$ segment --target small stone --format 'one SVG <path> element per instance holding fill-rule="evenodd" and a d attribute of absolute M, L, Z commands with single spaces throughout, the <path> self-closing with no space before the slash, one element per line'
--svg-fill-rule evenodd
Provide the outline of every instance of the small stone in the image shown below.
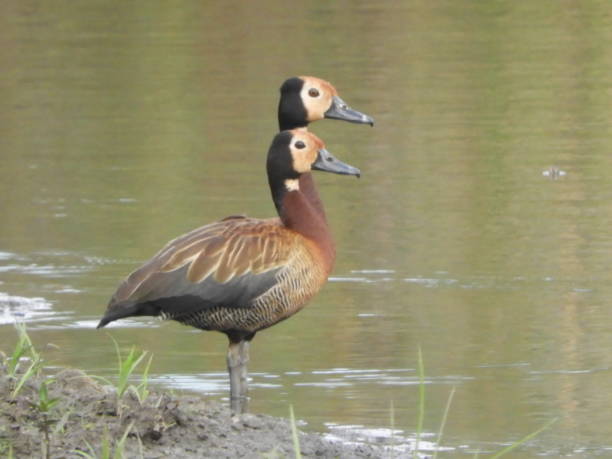
<path fill-rule="evenodd" d="M 250 414 L 247 414 L 242 416 L 242 422 L 245 427 L 253 429 L 260 429 L 262 428 L 264 424 L 263 422 L 258 416 Z"/>

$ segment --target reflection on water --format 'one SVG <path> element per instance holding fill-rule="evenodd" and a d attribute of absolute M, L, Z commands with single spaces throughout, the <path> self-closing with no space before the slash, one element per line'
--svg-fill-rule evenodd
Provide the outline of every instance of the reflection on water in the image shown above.
<path fill-rule="evenodd" d="M 606 455 L 611 451 L 609 414 L 612 410 L 612 336 L 609 325 L 612 171 L 612 127 L 609 76 L 612 71 L 612 19 L 607 2 L 475 2 L 345 3 L 314 1 L 289 10 L 280 2 L 221 4 L 201 3 L 56 2 L 6 1 L 0 19 L 0 159 L 0 348 L 6 352 L 15 340 L 12 320 L 26 320 L 36 345 L 56 344 L 48 357 L 54 365 L 76 366 L 101 376 L 113 377 L 116 355 L 108 333 L 124 346 L 136 345 L 153 353 L 153 381 L 166 386 L 226 397 L 225 337 L 145 318 L 121 321 L 106 331 L 93 330 L 118 282 L 171 238 L 228 214 L 273 215 L 263 170 L 263 157 L 276 128 L 276 100 L 279 83 L 292 74 L 313 74 L 333 81 L 349 104 L 377 118 L 374 130 L 327 120 L 311 127 L 331 149 L 363 170 L 362 180 L 349 182 L 333 177 L 317 177 L 338 246 L 337 266 L 327 286 L 301 314 L 258 335 L 251 348 L 252 410 L 285 416 L 289 405 L 314 429 L 390 432 L 410 447 L 416 429 L 418 400 L 417 347 L 423 350 L 427 385 L 426 433 L 438 432 L 451 387 L 456 387 L 443 442 L 448 454 L 496 451 L 558 417 L 557 424 L 521 449 L 523 455 Z"/>

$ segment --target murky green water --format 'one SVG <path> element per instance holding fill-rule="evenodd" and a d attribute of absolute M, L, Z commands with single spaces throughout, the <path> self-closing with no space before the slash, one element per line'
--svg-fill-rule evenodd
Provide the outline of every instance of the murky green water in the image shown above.
<path fill-rule="evenodd" d="M 76 366 L 98 375 L 112 376 L 116 355 L 107 332 L 93 330 L 119 280 L 175 235 L 229 214 L 274 215 L 264 176 L 264 155 L 276 128 L 277 88 L 285 77 L 307 73 L 332 80 L 348 103 L 376 118 L 375 129 L 329 121 L 312 126 L 336 155 L 362 168 L 361 181 L 335 176 L 318 177 L 340 252 L 332 280 L 301 314 L 257 336 L 252 347 L 252 410 L 286 416 L 290 403 L 311 428 L 338 431 L 347 426 L 402 429 L 400 436 L 413 437 L 416 428 L 418 392 L 417 347 L 422 349 L 427 375 L 426 432 L 437 434 L 450 390 L 456 388 L 443 440 L 450 454 L 496 451 L 558 417 L 558 422 L 514 457 L 612 454 L 612 340 L 610 262 L 612 251 L 612 112 L 612 9 L 607 1 L 476 2 L 456 1 L 386 3 L 317 1 L 288 7 L 283 3 L 28 1 L 4 2 L 0 16 L 0 319 L 0 349 L 12 348 L 14 319 L 25 320 L 37 345 L 56 344 L 45 352 L 50 364 Z M 225 336 L 200 332 L 175 324 L 142 319 L 119 323 L 108 332 L 124 346 L 135 344 L 154 353 L 153 379 L 168 386 L 226 397 Z M 541 173 L 554 165 L 567 173 L 555 181 Z"/>

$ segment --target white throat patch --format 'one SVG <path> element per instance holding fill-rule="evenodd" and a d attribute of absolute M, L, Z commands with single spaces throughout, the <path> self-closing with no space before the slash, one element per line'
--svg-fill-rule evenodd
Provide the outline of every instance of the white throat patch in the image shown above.
<path fill-rule="evenodd" d="M 287 191 L 295 191 L 299 190 L 299 180 L 297 179 L 286 179 L 284 182 L 285 188 L 286 186 Z"/>

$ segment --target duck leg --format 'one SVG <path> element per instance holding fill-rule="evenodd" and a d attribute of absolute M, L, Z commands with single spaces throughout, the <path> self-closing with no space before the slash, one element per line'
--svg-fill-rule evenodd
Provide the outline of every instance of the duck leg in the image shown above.
<path fill-rule="evenodd" d="M 246 402 L 248 399 L 248 369 L 247 365 L 250 359 L 249 354 L 250 342 L 246 340 L 242 340 L 239 346 L 239 350 L 241 363 L 240 370 L 241 391 L 239 396 L 245 400 L 245 412 L 246 410 Z"/>
<path fill-rule="evenodd" d="M 247 381 L 247 365 L 249 358 L 249 353 L 248 351 L 249 345 L 248 341 L 241 340 L 239 341 L 230 341 L 227 357 L 227 364 L 230 382 L 230 405 L 232 414 L 240 414 L 246 412 L 248 386 Z"/>

